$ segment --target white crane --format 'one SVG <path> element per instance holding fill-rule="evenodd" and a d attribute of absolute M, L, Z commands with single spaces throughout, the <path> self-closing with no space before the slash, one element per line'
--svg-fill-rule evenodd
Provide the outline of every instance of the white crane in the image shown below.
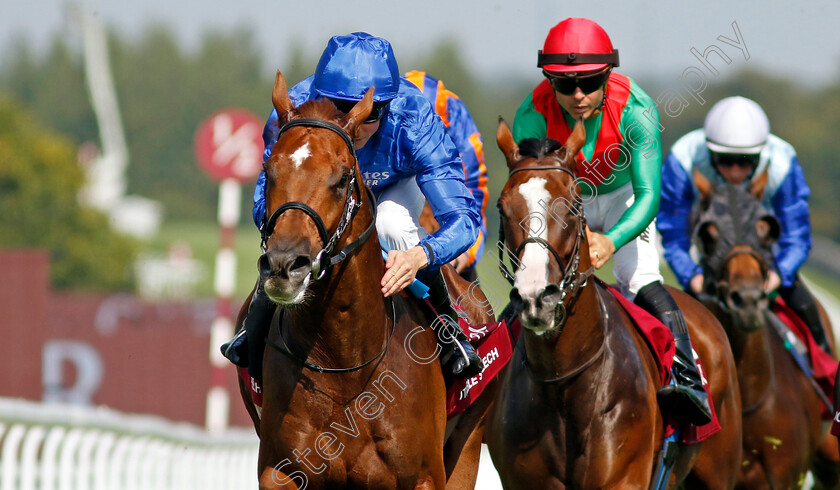
<path fill-rule="evenodd" d="M 160 203 L 138 196 L 126 196 L 126 182 L 125 173 L 128 166 L 129 157 L 120 115 L 117 97 L 111 74 L 105 29 L 99 19 L 82 8 L 76 8 L 74 16 L 82 30 L 86 79 L 100 134 L 101 152 L 87 167 L 87 182 L 80 194 L 80 201 L 103 211 L 109 215 L 112 228 L 142 238 L 148 238 L 156 234 L 162 218 L 163 208 Z"/>

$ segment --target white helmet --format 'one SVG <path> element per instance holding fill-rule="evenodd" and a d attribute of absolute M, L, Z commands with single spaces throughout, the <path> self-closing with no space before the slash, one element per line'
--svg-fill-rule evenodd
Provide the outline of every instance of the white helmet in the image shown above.
<path fill-rule="evenodd" d="M 749 99 L 739 96 L 733 96 L 722 99 L 713 106 L 706 117 L 704 126 L 707 146 L 711 151 L 722 153 L 743 154 L 750 154 L 759 153 L 766 143 L 769 132 L 769 122 L 765 113 L 757 103 Z"/>

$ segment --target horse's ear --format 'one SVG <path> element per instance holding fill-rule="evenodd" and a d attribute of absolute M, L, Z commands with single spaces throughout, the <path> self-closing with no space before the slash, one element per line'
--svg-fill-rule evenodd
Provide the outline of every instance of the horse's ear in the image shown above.
<path fill-rule="evenodd" d="M 714 251 L 719 237 L 719 231 L 714 222 L 706 222 L 699 227 L 697 235 L 699 239 L 699 245 L 700 251 L 703 256 L 711 255 Z"/>
<path fill-rule="evenodd" d="M 755 226 L 757 235 L 762 246 L 769 247 L 780 238 L 781 227 L 778 221 L 775 217 L 769 215 L 764 217 L 763 217 L 757 221 Z"/>
<path fill-rule="evenodd" d="M 355 137 L 357 129 L 361 124 L 371 113 L 373 106 L 374 87 L 370 87 L 361 101 L 358 102 L 342 120 L 343 122 L 342 126 L 344 130 Z"/>
<path fill-rule="evenodd" d="M 758 176 L 754 178 L 750 184 L 749 189 L 749 193 L 759 200 L 763 199 L 764 192 L 769 179 L 767 171 L 766 170 Z"/>
<path fill-rule="evenodd" d="M 272 101 L 275 109 L 278 115 L 278 120 L 281 125 L 291 120 L 294 113 L 294 108 L 289 97 L 285 79 L 280 70 L 279 69 L 276 73 L 275 83 L 272 94 Z"/>
<path fill-rule="evenodd" d="M 504 154 L 508 167 L 512 169 L 515 164 L 521 160 L 521 157 L 518 146 L 515 142 L 510 128 L 504 119 L 500 115 L 496 136 L 497 145 Z"/>
<path fill-rule="evenodd" d="M 695 184 L 700 194 L 702 202 L 708 202 L 712 195 L 713 190 L 711 182 L 695 167 L 693 171 L 693 175 Z"/>

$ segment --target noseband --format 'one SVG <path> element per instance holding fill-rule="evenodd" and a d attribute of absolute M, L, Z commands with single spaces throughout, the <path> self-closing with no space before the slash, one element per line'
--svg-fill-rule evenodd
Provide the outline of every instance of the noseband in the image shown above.
<path fill-rule="evenodd" d="M 324 277 L 330 268 L 342 261 L 351 253 L 365 243 L 372 233 L 376 220 L 376 205 L 375 198 L 371 190 L 365 186 L 370 202 L 373 217 L 370 224 L 358 238 L 340 250 L 334 255 L 330 255 L 335 245 L 357 213 L 361 205 L 361 191 L 356 175 L 355 169 L 357 162 L 355 147 L 349 135 L 341 128 L 333 123 L 317 119 L 304 118 L 290 121 L 283 125 L 280 129 L 277 137 L 278 141 L 285 132 L 294 127 L 310 127 L 328 129 L 341 137 L 347 146 L 354 160 L 353 170 L 347 187 L 344 206 L 340 220 L 333 235 L 329 237 L 323 221 L 316 211 L 306 204 L 299 201 L 288 202 L 278 207 L 260 227 L 261 235 L 261 249 L 265 253 L 267 242 L 280 215 L 288 210 L 297 209 L 308 215 L 316 225 L 321 241 L 325 244 L 322 250 L 315 257 L 312 269 L 314 279 L 318 280 Z"/>
<path fill-rule="evenodd" d="M 577 272 L 580 265 L 580 246 L 585 236 L 586 221 L 582 211 L 582 203 L 577 195 L 574 202 L 574 214 L 579 217 L 577 234 L 575 244 L 572 253 L 572 260 L 567 262 L 564 268 L 561 255 L 547 240 L 534 236 L 528 236 L 512 252 L 505 244 L 504 227 L 500 219 L 499 241 L 496 243 L 499 251 L 499 267 L 502 274 L 513 287 L 516 274 L 510 272 L 505 261 L 505 254 L 514 266 L 518 261 L 519 256 L 527 243 L 537 243 L 549 250 L 562 270 L 562 280 L 558 283 L 549 283 L 560 291 L 560 298 L 555 309 L 555 329 L 562 329 L 568 317 L 568 311 L 573 309 L 582 289 L 594 273 L 594 265 L 584 272 Z M 525 171 L 539 171 L 558 170 L 570 175 L 574 180 L 577 176 L 570 170 L 561 166 L 544 165 L 518 168 L 513 170 L 509 173 L 509 179 L 518 172 Z M 570 304 L 566 307 L 565 300 L 570 294 L 571 298 Z"/>

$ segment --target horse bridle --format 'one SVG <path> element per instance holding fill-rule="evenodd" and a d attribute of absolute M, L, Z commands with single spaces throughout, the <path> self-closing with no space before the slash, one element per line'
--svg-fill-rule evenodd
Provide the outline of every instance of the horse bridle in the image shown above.
<path fill-rule="evenodd" d="M 375 198 L 371 190 L 365 186 L 370 202 L 373 217 L 370 224 L 357 239 L 344 247 L 334 255 L 330 255 L 335 245 L 357 213 L 361 206 L 361 192 L 355 169 L 357 162 L 355 147 L 351 138 L 343 129 L 333 123 L 317 119 L 304 118 L 290 121 L 284 124 L 280 129 L 277 136 L 278 140 L 285 132 L 294 127 L 311 127 L 327 129 L 339 135 L 347 146 L 354 159 L 353 169 L 347 186 L 344 206 L 340 220 L 334 233 L 329 238 L 323 221 L 316 211 L 306 204 L 299 201 L 288 202 L 278 207 L 260 227 L 261 235 L 261 249 L 265 253 L 267 242 L 270 237 L 277 219 L 285 212 L 293 209 L 300 210 L 309 216 L 315 224 L 324 247 L 316 256 L 313 262 L 312 269 L 313 279 L 318 280 L 324 277 L 329 270 L 366 242 L 371 235 L 376 221 L 376 205 Z M 261 275 L 268 272 L 261 261 Z"/>
<path fill-rule="evenodd" d="M 361 206 L 361 191 L 356 175 L 357 157 L 352 139 L 343 129 L 332 123 L 317 119 L 304 118 L 290 121 L 283 125 L 278 132 L 277 140 L 292 127 L 311 127 L 327 129 L 337 134 L 343 139 L 354 159 L 353 169 L 347 188 L 342 216 L 332 236 L 328 238 L 326 227 L 322 219 L 317 212 L 305 203 L 298 201 L 287 202 L 276 209 L 261 227 L 261 249 L 265 252 L 267 242 L 272 232 L 274 225 L 281 214 L 289 210 L 296 209 L 302 211 L 312 219 L 317 228 L 324 247 L 316 256 L 312 268 L 313 277 L 317 280 L 322 279 L 331 268 L 342 261 L 367 241 L 371 235 L 376 221 L 376 199 L 369 187 L 365 186 L 370 201 L 372 217 L 370 224 L 357 239 L 344 247 L 334 255 L 330 255 L 335 245 L 357 213 Z M 332 374 L 352 372 L 365 367 L 381 357 L 386 353 L 396 327 L 396 310 L 392 300 L 393 317 L 391 331 L 382 349 L 377 355 L 358 365 L 347 368 L 327 368 L 311 363 L 292 352 L 289 348 L 278 325 L 279 334 L 282 345 L 276 343 L 267 338 L 267 344 L 304 367 L 315 372 Z M 265 272 L 261 265 L 261 275 Z"/>
<path fill-rule="evenodd" d="M 714 279 L 715 297 L 723 309 L 728 311 L 729 307 L 721 296 L 723 291 L 724 295 L 729 289 L 720 286 L 725 283 L 723 277 L 727 269 L 728 264 L 737 256 L 748 255 L 754 258 L 760 264 L 762 281 L 766 281 L 770 270 L 767 259 L 746 242 L 741 222 L 742 218 L 739 206 L 737 207 L 736 196 L 730 187 L 728 193 L 729 209 L 732 219 L 736 244 L 724 255 L 716 269 L 705 256 L 702 261 L 703 269 L 711 271 Z"/>
<path fill-rule="evenodd" d="M 499 253 L 499 267 L 502 274 L 513 287 L 515 275 L 509 270 L 505 261 L 505 254 L 514 266 L 527 243 L 536 243 L 541 245 L 551 252 L 562 272 L 562 277 L 559 283 L 548 283 L 557 288 L 560 293 L 560 298 L 554 311 L 555 321 L 554 325 L 557 331 L 561 330 L 568 318 L 568 312 L 573 309 L 582 288 L 586 286 L 588 280 L 594 273 L 594 266 L 583 272 L 577 272 L 580 265 L 580 246 L 585 236 L 586 222 L 582 212 L 582 203 L 579 196 L 575 196 L 573 213 L 579 217 L 577 234 L 575 243 L 572 253 L 572 260 L 566 262 L 565 268 L 561 255 L 547 240 L 534 236 L 529 236 L 522 241 L 513 252 L 505 245 L 504 225 L 500 219 L 499 239 L 497 246 Z M 561 166 L 546 165 L 542 166 L 530 166 L 515 168 L 509 173 L 509 179 L 516 173 L 524 171 L 539 171 L 558 170 L 570 175 L 573 179 L 577 178 L 573 171 Z M 571 297 L 569 305 L 564 304 L 567 297 Z M 514 286 L 512 294 L 518 291 Z M 503 215 L 501 208 L 499 213 Z"/>

